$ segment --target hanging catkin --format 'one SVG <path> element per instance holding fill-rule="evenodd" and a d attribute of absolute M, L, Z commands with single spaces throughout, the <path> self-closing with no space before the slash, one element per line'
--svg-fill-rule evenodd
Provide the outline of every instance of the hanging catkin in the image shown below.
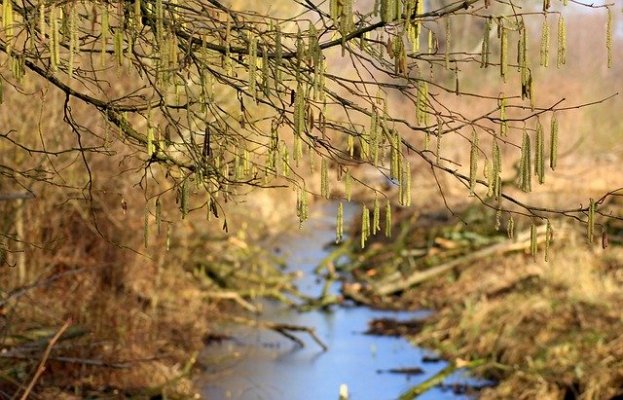
<path fill-rule="evenodd" d="M 372 234 L 375 235 L 379 230 L 380 232 L 380 203 L 378 199 L 378 196 L 375 196 L 374 206 L 373 210 L 372 229 Z"/>
<path fill-rule="evenodd" d="M 520 35 L 519 50 L 518 54 L 521 77 L 522 96 L 522 100 L 530 96 L 530 72 L 528 66 L 528 48 L 527 39 L 528 41 L 527 29 L 525 25 L 522 20 L 520 31 Z"/>
<path fill-rule="evenodd" d="M 249 91 L 251 96 L 254 101 L 256 101 L 256 82 L 257 60 L 257 37 L 253 31 L 249 31 L 248 34 L 249 39 L 248 60 Z"/>
<path fill-rule="evenodd" d="M 347 201 L 351 201 L 352 187 L 352 178 L 351 174 L 350 169 L 346 169 L 346 175 L 344 180 L 345 188 L 345 196 L 347 200 Z"/>
<path fill-rule="evenodd" d="M 446 17 L 445 20 L 445 30 L 446 34 L 445 43 L 444 62 L 446 71 L 447 70 L 449 70 L 450 66 L 450 50 L 451 36 L 450 17 Z"/>
<path fill-rule="evenodd" d="M 555 112 L 551 119 L 550 142 L 550 169 L 555 170 L 557 164 L 558 148 L 558 123 L 557 118 Z"/>
<path fill-rule="evenodd" d="M 157 229 L 157 234 L 159 235 L 161 234 L 162 222 L 162 203 L 159 196 L 158 198 L 157 196 L 156 203 L 156 207 L 155 214 Z"/>
<path fill-rule="evenodd" d="M 387 237 L 391 237 L 392 225 L 391 204 L 389 198 L 386 203 L 385 218 L 385 236 Z"/>
<path fill-rule="evenodd" d="M 367 240 L 370 235 L 370 211 L 364 204 L 362 209 L 362 213 L 361 242 L 361 247 L 364 248 Z"/>
<path fill-rule="evenodd" d="M 329 199 L 330 195 L 329 179 L 328 174 L 328 163 L 327 159 L 323 156 L 321 163 L 321 196 L 325 198 L 325 199 Z"/>
<path fill-rule="evenodd" d="M 530 244 L 530 251 L 534 261 L 536 262 L 536 258 L 538 249 L 538 238 L 537 227 L 533 220 L 531 223 L 530 236 L 531 241 Z"/>
<path fill-rule="evenodd" d="M 402 184 L 398 186 L 401 191 L 401 205 L 407 207 L 411 205 L 411 172 L 410 163 L 407 161 L 402 161 Z"/>
<path fill-rule="evenodd" d="M 54 1 L 50 7 L 49 15 L 50 23 L 50 34 L 51 38 L 50 43 L 50 57 L 51 67 L 53 71 L 56 71 L 60 62 L 60 43 L 58 21 L 58 13 L 56 3 Z M 106 48 L 102 47 L 102 52 L 104 52 Z M 107 7 L 105 7 L 105 14 L 107 11 Z M 101 20 L 104 21 L 104 15 Z M 103 38 L 104 44 L 105 42 L 105 38 Z M 102 26 L 104 23 L 102 21 Z"/>
<path fill-rule="evenodd" d="M 340 243 L 343 237 L 344 226 L 344 221 L 343 223 L 344 217 L 343 204 L 341 201 L 338 206 L 337 214 L 336 229 L 336 243 Z"/>
<path fill-rule="evenodd" d="M 561 13 L 558 20 L 558 38 L 557 61 L 557 66 L 559 69 L 561 65 L 566 64 L 566 30 L 565 19 Z"/>
<path fill-rule="evenodd" d="M 589 244 L 593 243 L 594 234 L 595 220 L 596 204 L 593 198 L 590 198 L 589 203 L 588 213 L 587 230 L 587 236 Z"/>
<path fill-rule="evenodd" d="M 612 14 L 611 10 L 608 6 L 607 9 L 607 13 L 606 36 L 607 59 L 607 65 L 609 69 L 612 65 Z"/>
<path fill-rule="evenodd" d="M 538 177 L 539 184 L 544 184 L 545 160 L 544 131 L 539 119 L 537 119 L 536 134 L 536 151 L 535 158 L 536 156 L 535 168 L 535 172 Z"/>
<path fill-rule="evenodd" d="M 507 117 L 506 108 L 508 104 L 508 101 L 504 94 L 504 93 L 501 94 L 500 107 L 500 136 L 504 138 L 505 137 L 507 137 L 508 133 L 508 124 Z"/>
<path fill-rule="evenodd" d="M 540 59 L 540 65 L 545 66 L 543 67 L 548 67 L 549 63 L 549 57 L 550 35 L 550 28 L 548 19 L 546 13 L 545 15 L 542 26 L 541 42 Z"/>
<path fill-rule="evenodd" d="M 524 126 L 523 133 L 523 138 L 521 150 L 520 169 L 520 189 L 526 192 L 531 192 L 531 180 L 532 176 L 531 171 L 531 161 L 530 138 L 525 127 Z"/>
<path fill-rule="evenodd" d="M 502 26 L 500 28 L 500 40 L 501 44 L 500 53 L 500 75 L 505 83 L 506 81 L 508 66 L 508 36 L 507 29 Z"/>
<path fill-rule="evenodd" d="M 545 261 L 548 262 L 549 260 L 549 253 L 551 241 L 553 237 L 553 231 L 550 220 L 547 220 L 545 238 Z"/>
<path fill-rule="evenodd" d="M 400 151 L 401 147 L 401 138 L 398 130 L 392 130 L 393 135 L 392 136 L 391 144 L 390 165 L 390 179 L 394 179 L 399 178 L 400 165 L 401 153 Z"/>
<path fill-rule="evenodd" d="M 186 219 L 184 218 L 188 215 L 189 209 L 189 178 L 185 178 L 182 183 L 181 191 L 181 195 L 180 208 L 182 215 L 182 219 Z"/>
<path fill-rule="evenodd" d="M 441 158 L 442 132 L 443 126 L 443 122 L 442 118 L 439 115 L 437 118 L 437 136 L 436 161 L 437 165 L 440 165 Z"/>
<path fill-rule="evenodd" d="M 400 0 L 380 0 L 380 9 L 381 19 L 383 23 L 389 23 L 393 21 L 395 17 L 395 2 Z"/>
<path fill-rule="evenodd" d="M 509 239 L 513 239 L 514 237 L 514 220 L 512 214 L 510 214 L 509 217 L 507 224 L 507 235 Z"/>
<path fill-rule="evenodd" d="M 477 171 L 479 150 L 478 137 L 477 131 L 474 129 L 472 133 L 472 139 L 470 145 L 471 145 L 470 154 L 470 169 L 469 184 L 470 196 L 475 196 L 476 177 Z"/>
<path fill-rule="evenodd" d="M 499 199 L 501 192 L 501 177 L 500 179 L 502 161 L 501 160 L 501 153 L 497 138 L 494 137 L 492 145 L 492 154 L 491 171 L 489 179 L 490 185 L 489 196 L 494 196 Z"/>
<path fill-rule="evenodd" d="M 484 34 L 482 42 L 481 55 L 481 67 L 487 67 L 489 63 L 490 44 L 489 39 L 490 41 L 492 22 L 492 18 L 488 17 L 486 20 Z"/>

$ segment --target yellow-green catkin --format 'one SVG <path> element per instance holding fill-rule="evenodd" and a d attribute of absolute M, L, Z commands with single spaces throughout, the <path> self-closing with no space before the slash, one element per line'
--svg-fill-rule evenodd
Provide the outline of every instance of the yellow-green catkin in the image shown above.
<path fill-rule="evenodd" d="M 159 235 L 161 234 L 162 222 L 162 203 L 160 199 L 160 197 L 159 196 L 156 200 L 156 207 L 155 214 L 157 230 L 157 234 Z"/>
<path fill-rule="evenodd" d="M 303 222 L 307 220 L 309 216 L 309 211 L 308 194 L 307 190 L 303 187 L 299 187 L 297 190 L 297 217 L 299 218 L 300 226 L 301 228 Z"/>
<path fill-rule="evenodd" d="M 507 137 L 508 133 L 508 125 L 506 108 L 508 104 L 508 101 L 504 94 L 504 93 L 501 94 L 500 107 L 500 136 L 503 137 Z"/>
<path fill-rule="evenodd" d="M 79 44 L 78 25 L 78 21 L 77 4 L 72 4 L 74 5 L 70 5 L 69 26 L 69 33 L 70 37 L 69 46 L 68 74 L 69 78 L 72 78 L 73 74 L 74 66 L 74 60 L 75 54 L 79 53 Z"/>
<path fill-rule="evenodd" d="M 536 258 L 538 250 L 538 238 L 537 227 L 533 220 L 531 223 L 530 236 L 531 241 L 530 246 L 531 255 L 532 255 L 534 261 L 536 262 Z"/>
<path fill-rule="evenodd" d="M 610 8 L 608 6 L 607 10 L 607 14 L 606 35 L 607 61 L 607 65 L 609 69 L 612 65 L 612 13 Z"/>
<path fill-rule="evenodd" d="M 390 158 L 390 179 L 395 179 L 399 178 L 400 170 L 400 163 L 402 155 L 400 151 L 401 147 L 401 138 L 400 133 L 396 130 L 392 130 L 392 134 Z"/>
<path fill-rule="evenodd" d="M 539 119 L 537 119 L 536 134 L 536 153 L 535 172 L 538 178 L 539 184 L 544 184 L 545 162 L 545 153 L 544 134 L 544 130 L 541 124 Z"/>
<path fill-rule="evenodd" d="M 513 239 L 514 237 L 514 220 L 512 214 L 510 214 L 507 223 L 507 235 L 509 239 Z"/>
<path fill-rule="evenodd" d="M 547 220 L 545 238 L 545 261 L 548 262 L 549 260 L 549 253 L 552 237 L 553 239 L 553 229 L 549 220 Z"/>
<path fill-rule="evenodd" d="M 481 53 L 481 62 L 480 66 L 486 68 L 489 63 L 490 45 L 490 41 L 492 22 L 492 18 L 488 17 L 486 20 L 484 34 L 482 42 Z"/>
<path fill-rule="evenodd" d="M 155 147 L 154 128 L 149 123 L 147 130 L 147 142 L 146 147 L 147 155 L 148 159 L 151 159 L 155 151 Z M 148 116 L 148 120 L 152 119 Z"/>
<path fill-rule="evenodd" d="M 257 71 L 257 45 L 258 39 L 254 32 L 249 31 L 248 35 L 249 39 L 248 58 L 248 65 L 249 87 L 249 91 L 251 96 L 254 101 L 256 101 Z"/>
<path fill-rule="evenodd" d="M 443 134 L 443 122 L 442 118 L 438 116 L 437 121 L 437 140 L 436 145 L 437 143 L 436 154 L 436 161 L 437 165 L 440 165 L 441 157 L 442 136 Z"/>
<path fill-rule="evenodd" d="M 2 26 L 5 34 L 6 42 L 6 53 L 11 55 L 12 51 L 14 32 L 14 26 L 13 13 L 12 0 L 3 0 Z"/>
<path fill-rule="evenodd" d="M 372 230 L 372 234 L 375 235 L 379 230 L 380 232 L 380 203 L 377 196 L 375 198 L 373 211 Z"/>
<path fill-rule="evenodd" d="M 558 122 L 556 116 L 554 112 L 551 119 L 550 142 L 550 169 L 555 170 L 557 164 L 558 152 Z"/>
<path fill-rule="evenodd" d="M 500 75 L 505 83 L 506 81 L 508 66 L 508 32 L 506 28 L 500 26 L 500 41 L 501 45 L 500 52 Z"/>
<path fill-rule="evenodd" d="M 343 38 L 354 28 L 353 17 L 353 4 L 354 0 L 341 0 L 341 9 L 339 25 L 340 31 Z"/>
<path fill-rule="evenodd" d="M 353 158 L 354 156 L 355 147 L 354 144 L 354 135 L 350 134 L 349 134 L 347 138 L 347 149 L 350 157 Z"/>
<path fill-rule="evenodd" d="M 368 151 L 366 152 L 366 156 L 369 151 L 369 156 L 374 165 L 378 167 L 379 142 L 379 138 L 381 135 L 380 117 L 375 109 L 372 113 L 369 140 Z M 362 144 L 362 148 L 364 147 Z"/>
<path fill-rule="evenodd" d="M 325 199 L 329 199 L 330 195 L 329 179 L 328 174 L 328 163 L 327 159 L 323 157 L 321 163 L 321 196 L 325 198 Z"/>
<path fill-rule="evenodd" d="M 391 238 L 392 226 L 392 220 L 391 203 L 389 199 L 388 199 L 386 203 L 385 214 L 385 236 L 389 238 L 390 236 Z"/>
<path fill-rule="evenodd" d="M 304 133 L 306 121 L 305 116 L 305 98 L 303 85 L 299 84 L 295 93 L 294 114 L 294 129 L 293 152 L 293 158 L 297 165 L 302 156 L 302 134 Z"/>
<path fill-rule="evenodd" d="M 331 19 L 334 25 L 338 26 L 339 24 L 339 19 L 341 12 L 340 8 L 342 3 L 338 0 L 330 0 L 329 6 L 330 14 Z"/>
<path fill-rule="evenodd" d="M 395 18 L 395 10 L 396 12 L 395 2 L 400 0 L 380 0 L 380 7 L 381 21 L 384 23 L 388 23 L 392 22 Z"/>
<path fill-rule="evenodd" d="M 474 196 L 476 184 L 479 150 L 478 135 L 476 130 L 474 129 L 472 133 L 471 147 L 470 152 L 470 167 L 469 184 L 470 196 Z"/>
<path fill-rule="evenodd" d="M 593 198 L 590 198 L 589 203 L 588 213 L 587 230 L 587 235 L 588 241 L 591 245 L 593 243 L 594 235 L 595 220 L 596 204 Z"/>
<path fill-rule="evenodd" d="M 165 247 L 167 251 L 170 250 L 170 246 L 172 233 L 172 224 L 173 223 L 169 222 L 167 224 L 166 234 Z"/>
<path fill-rule="evenodd" d="M 189 210 L 189 178 L 187 178 L 183 180 L 181 189 L 181 193 L 180 208 L 182 216 L 182 219 L 185 219 L 188 214 Z"/>
<path fill-rule="evenodd" d="M 401 205 L 407 207 L 411 205 L 411 169 L 409 161 L 402 161 L 402 181 L 400 186 L 399 184 L 399 191 L 401 195 L 400 197 L 401 201 Z"/>
<path fill-rule="evenodd" d="M 532 187 L 531 186 L 531 147 L 530 138 L 525 126 L 523 132 L 523 137 L 521 150 L 520 169 L 520 189 L 526 192 L 530 192 Z"/>
<path fill-rule="evenodd" d="M 124 44 L 123 30 L 119 28 L 115 30 L 113 39 L 114 45 L 114 53 L 115 59 L 117 63 L 117 66 L 122 67 L 124 62 L 124 47 L 123 42 Z"/>
<path fill-rule="evenodd" d="M 550 36 L 550 28 L 548 19 L 546 13 L 545 15 L 542 27 L 541 43 L 540 56 L 540 65 L 547 67 L 549 66 L 549 58 Z"/>
<path fill-rule="evenodd" d="M 343 238 L 344 228 L 344 215 L 343 204 L 341 201 L 338 206 L 337 214 L 336 227 L 336 243 L 340 243 Z"/>
<path fill-rule="evenodd" d="M 55 2 L 53 2 L 50 7 L 49 15 L 50 23 L 50 57 L 51 67 L 53 71 L 56 71 L 60 62 L 60 42 L 58 22 L 58 10 Z"/>
<path fill-rule="evenodd" d="M 361 240 L 361 247 L 364 248 L 366 242 L 370 235 L 371 229 L 370 214 L 370 210 L 364 205 L 363 204 L 362 213 L 362 217 Z"/>
<path fill-rule="evenodd" d="M 531 81 L 530 71 L 528 65 L 528 39 L 527 28 L 522 20 L 520 28 L 520 36 L 518 56 L 518 63 L 520 70 L 522 92 L 522 100 L 527 97 L 531 97 L 530 87 L 531 85 L 530 81 Z"/>
<path fill-rule="evenodd" d="M 492 153 L 491 158 L 492 160 L 490 164 L 491 168 L 489 175 L 489 186 L 488 197 L 495 197 L 499 199 L 501 192 L 501 177 L 500 177 L 502 166 L 501 153 L 497 138 L 494 137 L 492 144 Z"/>
<path fill-rule="evenodd" d="M 565 19 L 561 13 L 558 20 L 558 38 L 557 61 L 557 67 L 559 68 L 566 63 L 566 28 Z"/>

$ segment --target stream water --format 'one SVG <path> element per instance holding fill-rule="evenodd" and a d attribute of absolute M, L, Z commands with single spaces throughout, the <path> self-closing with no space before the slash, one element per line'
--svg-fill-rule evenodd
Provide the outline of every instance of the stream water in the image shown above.
<path fill-rule="evenodd" d="M 422 358 L 433 354 L 423 349 L 415 347 L 402 338 L 372 336 L 363 334 L 370 320 L 377 318 L 411 319 L 424 317 L 427 312 L 388 312 L 372 310 L 365 307 L 334 307 L 327 311 L 298 312 L 277 302 L 263 301 L 263 313 L 259 318 L 270 321 L 314 327 L 319 338 L 330 348 L 325 352 L 305 334 L 297 334 L 306 344 L 302 348 L 275 332 L 258 328 L 225 327 L 235 339 L 208 346 L 201 356 L 208 368 L 203 379 L 203 396 L 208 399 L 263 400 L 293 400 L 338 399 L 340 385 L 348 386 L 349 400 L 374 400 L 395 399 L 406 390 L 428 379 L 446 366 L 446 362 L 422 363 Z M 284 252 L 289 270 L 303 271 L 303 277 L 297 281 L 297 287 L 304 293 L 318 296 L 322 286 L 313 275 L 313 270 L 327 254 L 324 245 L 334 237 L 336 210 L 327 208 L 321 217 L 308 221 L 300 231 L 296 231 L 281 240 L 278 247 Z M 455 399 L 466 398 L 449 391 L 435 388 L 422 395 L 419 399 Z M 445 383 L 476 383 L 460 371 L 446 379 Z M 388 369 L 420 368 L 425 372 L 415 375 L 388 373 Z"/>

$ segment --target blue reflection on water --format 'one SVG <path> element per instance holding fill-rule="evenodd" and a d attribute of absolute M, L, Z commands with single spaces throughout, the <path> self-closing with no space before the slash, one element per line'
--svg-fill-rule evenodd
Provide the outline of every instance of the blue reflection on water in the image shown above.
<path fill-rule="evenodd" d="M 362 334 L 367 330 L 369 321 L 376 318 L 393 318 L 402 320 L 426 317 L 427 312 L 390 312 L 373 310 L 363 307 L 335 307 L 328 311 L 297 312 L 276 302 L 264 301 L 261 319 L 278 322 L 313 327 L 320 338 L 330 349 L 325 352 L 305 334 L 296 334 L 307 344 L 302 348 L 275 332 L 255 328 L 228 327 L 237 340 L 209 346 L 202 355 L 206 365 L 211 365 L 206 374 L 203 394 L 207 399 L 266 400 L 294 400 L 337 399 L 340 385 L 346 384 L 352 400 L 371 400 L 396 399 L 402 392 L 428 379 L 446 366 L 446 362 L 422 364 L 421 358 L 431 353 L 411 345 L 402 338 L 372 336 Z M 288 254 L 287 261 L 290 270 L 301 270 L 305 275 L 298 281 L 299 289 L 304 293 L 317 296 L 322 289 L 312 271 L 327 254 L 323 247 L 330 240 L 334 227 L 334 218 L 319 218 L 306 225 L 303 230 L 283 239 L 278 245 Z M 434 389 L 419 397 L 421 399 L 453 399 L 466 398 L 438 389 Z M 388 373 L 388 369 L 421 367 L 426 373 L 412 376 Z M 445 382 L 466 382 L 459 371 Z M 334 216 L 335 210 L 329 210 L 323 215 Z"/>

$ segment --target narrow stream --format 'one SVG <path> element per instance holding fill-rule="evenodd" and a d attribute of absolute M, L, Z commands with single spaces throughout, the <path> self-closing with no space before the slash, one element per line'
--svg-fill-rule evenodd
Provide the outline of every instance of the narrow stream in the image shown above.
<path fill-rule="evenodd" d="M 426 317 L 426 312 L 393 312 L 377 311 L 364 307 L 334 307 L 328 311 L 298 312 L 276 302 L 264 301 L 262 319 L 272 321 L 313 327 L 320 338 L 330 349 L 325 352 L 305 334 L 296 335 L 307 344 L 302 348 L 277 333 L 257 328 L 225 327 L 235 339 L 208 346 L 201 356 L 205 365 L 210 365 L 203 379 L 203 396 L 208 399 L 263 400 L 293 400 L 338 399 L 340 385 L 346 384 L 351 400 L 392 400 L 413 386 L 428 379 L 446 366 L 446 362 L 422 363 L 422 358 L 433 353 L 413 346 L 401 338 L 364 335 L 370 320 L 378 318 L 412 319 Z M 305 275 L 297 281 L 299 291 L 318 296 L 322 286 L 313 275 L 313 270 L 328 253 L 322 247 L 334 237 L 336 210 L 327 207 L 322 216 L 307 222 L 300 231 L 294 231 L 279 244 L 281 251 L 285 253 L 289 270 L 300 270 Z M 467 398 L 436 388 L 419 397 L 423 399 L 456 399 Z M 398 368 L 420 368 L 425 372 L 417 375 L 394 374 L 386 371 Z M 474 382 L 458 372 L 446 379 L 445 384 Z"/>

